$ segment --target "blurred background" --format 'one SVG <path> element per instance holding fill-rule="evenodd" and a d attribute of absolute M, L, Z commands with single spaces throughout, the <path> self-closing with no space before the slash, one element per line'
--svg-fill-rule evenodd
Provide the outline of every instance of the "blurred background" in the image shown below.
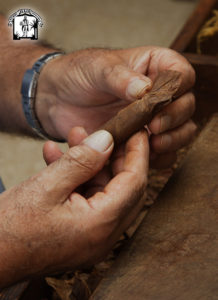
<path fill-rule="evenodd" d="M 18 9 L 23 8 L 30 8 L 40 15 L 43 20 L 44 26 L 39 29 L 39 41 L 44 40 L 68 52 L 88 47 L 112 47 L 119 48 L 132 47 L 146 45 L 155 45 L 167 47 L 172 43 L 194 8 L 198 0 L 112 0 L 108 1 L 104 0 L 36 0 L 23 1 L 13 0 L 0 0 L 0 11 L 4 13 L 7 18 Z M 0 133 L 0 174 L 6 187 L 8 188 L 24 180 L 38 171 L 45 166 L 42 156 L 42 142 L 31 139 Z M 67 147 L 62 146 L 63 150 Z"/>

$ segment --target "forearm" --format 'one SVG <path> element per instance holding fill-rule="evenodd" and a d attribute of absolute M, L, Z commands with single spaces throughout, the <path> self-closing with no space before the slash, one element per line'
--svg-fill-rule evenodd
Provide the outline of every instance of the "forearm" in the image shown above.
<path fill-rule="evenodd" d="M 19 215 L 16 215 L 15 211 L 17 210 L 13 206 L 13 188 L 12 190 L 12 198 L 10 195 L 10 191 L 5 192 L 0 195 L 0 289 L 8 286 L 23 278 L 25 266 L 25 256 L 27 259 L 27 256 L 20 245 L 24 246 L 22 242 L 22 237 L 18 235 L 16 231 L 18 227 L 19 223 L 13 221 L 19 219 Z"/>
<path fill-rule="evenodd" d="M 22 110 L 21 95 L 20 91 L 22 79 L 25 72 L 28 68 L 31 68 L 34 63 L 41 55 L 54 51 L 54 49 L 41 45 L 31 40 L 25 41 L 13 41 L 11 31 L 8 27 L 6 18 L 0 14 L 0 32 L 2 41 L 0 44 L 0 130 L 10 132 L 22 133 L 29 135 L 35 135 L 27 123 L 24 114 Z"/>

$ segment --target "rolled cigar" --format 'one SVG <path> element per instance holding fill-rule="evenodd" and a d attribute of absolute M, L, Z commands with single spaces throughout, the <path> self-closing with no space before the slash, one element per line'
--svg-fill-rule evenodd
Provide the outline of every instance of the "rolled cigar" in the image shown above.
<path fill-rule="evenodd" d="M 179 88 L 181 81 L 181 73 L 176 71 L 166 70 L 167 71 L 160 72 L 155 81 L 151 90 L 140 99 L 135 101 L 121 110 L 112 118 L 108 121 L 100 128 L 108 131 L 112 134 L 115 144 L 119 144 L 125 141 L 132 135 L 141 129 L 150 122 L 154 115 L 165 105 L 169 104 L 172 100 L 173 96 Z"/>

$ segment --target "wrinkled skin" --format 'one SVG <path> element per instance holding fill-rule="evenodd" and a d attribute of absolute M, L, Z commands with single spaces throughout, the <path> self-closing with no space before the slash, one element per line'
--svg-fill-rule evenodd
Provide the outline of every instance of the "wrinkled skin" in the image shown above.
<path fill-rule="evenodd" d="M 41 274 L 45 275 L 91 265 L 103 258 L 120 236 L 129 226 L 142 208 L 146 194 L 147 175 L 149 160 L 149 148 L 152 149 L 151 160 L 155 167 L 167 167 L 175 160 L 175 151 L 189 142 L 193 137 L 196 127 L 190 119 L 194 111 L 194 97 L 189 91 L 193 84 L 195 77 L 193 69 L 183 57 L 171 50 L 153 47 L 141 47 L 132 49 L 120 50 L 89 49 L 75 52 L 49 62 L 44 68 L 39 78 L 36 103 L 37 114 L 45 130 L 53 137 L 68 139 L 70 149 L 64 155 L 59 149 L 57 145 L 50 141 L 46 143 L 43 150 L 44 158 L 49 166 L 33 177 L 2 194 L 0 200 L 0 287 L 4 287 L 20 280 Z M 150 133 L 150 148 L 147 134 L 144 130 L 132 136 L 127 142 L 119 147 L 112 156 L 110 165 L 106 165 L 113 149 L 113 142 L 110 134 L 111 145 L 104 151 L 95 149 L 103 142 L 100 138 L 93 148 L 89 135 L 119 110 L 132 101 L 143 96 L 152 86 L 152 82 L 160 70 L 171 69 L 182 72 L 182 81 L 177 100 L 158 113 L 148 126 Z"/>
<path fill-rule="evenodd" d="M 196 126 L 190 119 L 195 109 L 195 102 L 194 95 L 189 91 L 195 80 L 195 74 L 193 69 L 186 59 L 174 51 L 169 49 L 156 47 L 139 47 L 121 50 L 91 49 L 77 51 L 56 59 L 47 64 L 40 75 L 36 105 L 38 116 L 43 126 L 50 135 L 59 138 L 67 138 L 69 132 L 72 127 L 79 126 L 84 127 L 88 134 L 94 131 L 123 107 L 140 97 L 150 89 L 155 78 L 160 71 L 172 69 L 182 72 L 182 82 L 177 95 L 178 99 L 166 107 L 154 117 L 149 125 L 149 129 L 152 135 L 150 141 L 152 148 L 151 158 L 153 166 L 160 168 L 170 166 L 176 159 L 176 150 L 188 144 L 192 139 L 196 130 Z M 139 84 L 135 83 L 137 79 L 141 80 Z"/>
<path fill-rule="evenodd" d="M 72 147 L 59 159 L 52 163 L 38 174 L 19 185 L 3 193 L 0 197 L 0 287 L 4 287 L 17 281 L 41 274 L 45 275 L 60 271 L 72 270 L 91 265 L 104 257 L 123 233 L 134 220 L 143 206 L 146 195 L 146 190 L 149 155 L 148 135 L 144 130 L 130 138 L 125 147 L 125 151 L 121 150 L 114 154 L 112 165 L 113 176 L 109 181 L 106 177 L 104 182 L 104 167 L 113 149 L 113 140 L 111 135 L 106 132 L 110 140 L 110 144 L 107 150 L 99 152 L 86 139 L 79 145 Z M 89 180 L 89 183 L 80 192 L 77 188 Z M 70 135 L 70 139 L 75 140 L 75 128 Z M 77 139 L 79 132 L 85 134 L 81 128 L 77 128 Z"/>

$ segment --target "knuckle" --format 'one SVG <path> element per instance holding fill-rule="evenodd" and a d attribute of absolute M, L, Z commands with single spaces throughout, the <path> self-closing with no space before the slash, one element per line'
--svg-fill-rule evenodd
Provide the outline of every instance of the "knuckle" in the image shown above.
<path fill-rule="evenodd" d="M 182 96 L 175 106 L 174 110 L 175 122 L 178 125 L 180 125 L 187 121 L 193 114 L 195 110 L 195 97 L 193 93 L 189 92 Z"/>
<path fill-rule="evenodd" d="M 110 76 L 113 71 L 114 67 L 110 65 L 108 65 L 104 67 L 103 72 L 103 76 L 106 80 L 109 76 L 110 78 Z"/>
<path fill-rule="evenodd" d="M 195 71 L 191 64 L 186 60 L 187 62 L 185 70 L 185 72 L 184 72 L 186 76 L 187 84 L 187 89 L 193 87 L 195 83 L 196 75 L 195 76 Z"/>
<path fill-rule="evenodd" d="M 131 174 L 130 172 L 129 183 L 130 181 L 133 188 L 133 193 L 135 198 L 140 198 L 145 192 L 147 185 L 148 181 L 147 176 L 147 172 L 140 172 L 140 174 L 137 174 L 132 172 Z"/>
<path fill-rule="evenodd" d="M 173 50 L 171 50 L 171 52 L 175 59 L 175 63 L 173 64 L 177 65 L 179 63 L 180 68 L 178 69 L 184 74 L 184 78 L 187 83 L 187 89 L 191 87 L 195 84 L 195 77 L 196 79 L 195 71 L 191 64 L 190 63 L 185 57 L 178 53 Z M 174 56 L 173 54 L 174 52 Z"/>
<path fill-rule="evenodd" d="M 193 112 L 195 110 L 195 106 L 196 102 L 195 95 L 192 93 L 190 93 L 190 95 L 189 100 L 192 107 Z"/>
<path fill-rule="evenodd" d="M 185 133 L 183 128 L 181 128 L 173 132 L 172 133 L 171 135 L 172 139 L 172 143 L 171 150 L 174 151 L 178 150 L 179 149 L 184 146 Z"/>
<path fill-rule="evenodd" d="M 192 141 L 194 136 L 195 136 L 197 128 L 196 124 L 191 120 L 189 120 L 180 131 L 179 129 L 178 131 L 175 138 L 175 149 L 178 149 L 183 147 L 187 145 Z"/>
<path fill-rule="evenodd" d="M 176 131 L 173 135 L 172 133 L 173 146 L 174 144 L 173 148 L 172 146 L 173 150 L 176 150 L 181 147 L 182 141 L 182 137 L 181 130 Z"/>
<path fill-rule="evenodd" d="M 116 78 L 115 76 L 117 76 L 122 70 L 123 72 L 124 67 L 123 65 L 115 63 L 111 64 L 109 64 L 104 67 L 103 72 L 103 77 L 106 79 L 108 79 L 112 77 L 112 76 Z"/>
<path fill-rule="evenodd" d="M 189 64 L 189 63 L 181 54 L 176 51 L 172 49 L 166 48 L 162 48 L 161 51 L 163 53 L 167 56 L 165 57 L 170 57 L 172 60 L 172 64 L 170 66 L 179 67 L 180 71 L 182 66 L 184 68 L 183 72 L 185 72 L 185 70 Z"/>
<path fill-rule="evenodd" d="M 192 87 L 195 83 L 196 78 L 196 74 L 194 69 L 189 62 L 189 69 L 188 70 L 190 82 L 190 83 Z"/>
<path fill-rule="evenodd" d="M 188 103 L 187 101 L 188 109 L 189 116 L 190 118 L 193 114 L 195 110 L 195 97 L 193 93 L 189 93 L 187 99 Z"/>
<path fill-rule="evenodd" d="M 85 152 L 83 146 L 77 146 L 75 147 L 74 147 L 67 152 L 65 156 L 65 159 L 69 161 L 70 164 L 81 169 L 85 171 L 83 172 L 90 172 L 94 170 L 92 169 L 96 169 L 96 165 L 98 165 L 98 162 L 96 153 L 93 153 L 93 151 L 91 148 L 87 147 L 86 146 Z"/>
<path fill-rule="evenodd" d="M 190 122 L 190 131 L 192 136 L 196 134 L 197 130 L 197 126 L 191 119 Z"/>
<path fill-rule="evenodd" d="M 167 48 L 163 47 L 165 48 L 162 48 L 162 52 L 164 50 L 166 53 L 167 54 L 171 56 L 174 56 L 178 58 L 176 59 L 181 59 L 182 56 L 177 52 L 175 50 Z"/>
<path fill-rule="evenodd" d="M 179 149 L 183 147 L 187 144 L 189 139 L 189 135 L 187 131 L 185 130 L 180 130 L 178 131 L 177 142 L 177 149 Z"/>
<path fill-rule="evenodd" d="M 195 71 L 188 59 L 183 56 L 180 53 L 179 55 L 182 62 L 183 60 L 183 66 L 181 67 L 185 68 L 183 70 L 190 80 L 191 81 L 194 83 L 193 80 L 194 82 L 195 76 Z"/>

